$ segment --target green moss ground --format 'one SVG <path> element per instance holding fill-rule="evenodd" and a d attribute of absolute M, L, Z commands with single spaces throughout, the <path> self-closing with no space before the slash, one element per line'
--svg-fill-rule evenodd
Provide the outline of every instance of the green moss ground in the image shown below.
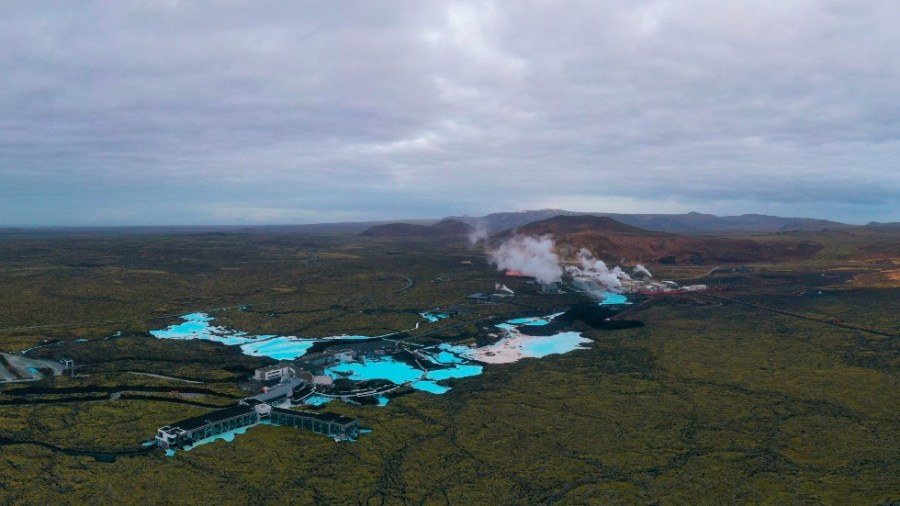
<path fill-rule="evenodd" d="M 585 332 L 594 342 L 590 349 L 506 365 L 487 366 L 482 376 L 456 380 L 450 393 L 438 396 L 413 392 L 382 408 L 331 404 L 327 409 L 356 417 L 373 431 L 350 444 L 290 428 L 258 426 L 228 443 L 220 441 L 169 458 L 157 451 L 106 463 L 20 442 L 34 441 L 74 450 L 131 451 L 154 434 L 156 427 L 206 411 L 202 408 L 159 400 L 100 400 L 82 403 L 65 389 L 202 387 L 216 393 L 197 400 L 226 403 L 239 392 L 234 382 L 266 360 L 243 356 L 233 347 L 152 339 L 144 333 L 175 320 L 150 317 L 247 303 L 260 312 L 220 311 L 213 314 L 234 327 L 258 332 L 316 336 L 347 332 L 373 335 L 415 326 L 417 311 L 460 302 L 467 292 L 490 290 L 498 278 L 487 265 L 461 266 L 460 260 L 480 258 L 461 244 L 251 236 L 180 236 L 64 242 L 32 239 L 3 243 L 1 328 L 67 322 L 85 322 L 84 326 L 2 331 L 2 348 L 18 350 L 48 338 L 70 341 L 33 352 L 35 357 L 75 356 L 89 377 L 56 379 L 43 385 L 62 393 L 21 395 L 22 385 L 3 387 L 1 399 L 72 399 L 68 402 L 0 408 L 0 503 L 11 504 L 543 504 L 889 504 L 900 501 L 900 407 L 897 339 L 781 315 L 747 306 L 697 297 L 664 297 L 632 314 L 647 325 L 639 329 Z M 836 319 L 896 334 L 899 289 L 849 289 L 841 279 L 815 279 L 815 266 L 764 267 L 731 284 L 727 296 L 826 320 Z M 451 323 L 551 310 L 572 300 L 527 294 L 527 286 L 513 283 L 519 305 L 477 306 Z M 126 370 L 148 372 L 205 381 L 202 386 L 126 374 Z M 437 337 L 462 337 L 478 330 L 479 323 L 441 332 Z M 123 329 L 123 338 L 75 344 L 74 337 L 101 338 Z M 824 288 L 824 296 L 800 296 L 797 287 Z M 413 289 L 391 294 L 406 284 L 401 274 L 416 280 Z M 449 281 L 430 282 L 445 273 Z M 694 277 L 693 268 L 677 268 Z"/>

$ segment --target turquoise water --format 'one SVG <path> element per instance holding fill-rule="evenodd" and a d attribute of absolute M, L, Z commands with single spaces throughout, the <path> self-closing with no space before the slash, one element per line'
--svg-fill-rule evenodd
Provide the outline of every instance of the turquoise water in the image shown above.
<path fill-rule="evenodd" d="M 562 354 L 579 349 L 586 349 L 584 345 L 590 343 L 591 340 L 583 337 L 577 332 L 564 332 L 550 336 L 542 336 L 525 342 L 522 346 L 522 350 L 527 356 L 539 358 L 554 354 Z"/>
<path fill-rule="evenodd" d="M 388 404 L 389 400 L 387 397 L 383 396 L 377 396 L 378 406 L 385 406 Z M 359 431 L 362 432 L 362 430 Z"/>
<path fill-rule="evenodd" d="M 311 395 L 303 399 L 303 404 L 314 406 L 324 405 L 334 399 L 333 398 L 316 395 Z"/>
<path fill-rule="evenodd" d="M 221 439 L 227 442 L 232 442 L 236 435 L 244 434 L 249 427 L 240 427 L 242 428 L 235 429 L 197 441 L 192 445 L 184 446 L 183 451 L 189 451 L 199 446 L 211 443 L 217 440 Z"/>
<path fill-rule="evenodd" d="M 507 324 L 516 325 L 542 326 L 550 323 L 550 320 L 547 319 L 530 317 L 531 318 L 521 318 L 509 320 L 508 319 Z"/>
<path fill-rule="evenodd" d="M 32 374 L 39 374 L 38 370 L 37 369 L 32 367 L 33 368 L 28 368 L 28 371 Z"/>
<path fill-rule="evenodd" d="M 449 318 L 449 315 L 441 313 L 424 312 L 419 314 L 431 323 L 435 323 L 442 319 L 446 319 Z"/>
<path fill-rule="evenodd" d="M 483 367 L 479 365 L 457 365 L 452 368 L 432 370 L 427 372 L 426 376 L 429 380 L 438 381 L 454 378 L 459 378 L 475 376 L 482 374 L 483 370 Z"/>
<path fill-rule="evenodd" d="M 606 291 L 601 294 L 603 298 L 599 305 L 610 305 L 631 304 L 625 296 L 621 294 Z"/>
<path fill-rule="evenodd" d="M 437 355 L 429 356 L 432 362 L 438 364 L 457 364 L 466 362 L 467 360 L 454 354 L 450 351 L 440 351 Z M 440 347 L 441 350 L 451 350 L 451 348 L 443 348 L 450 345 L 442 344 Z"/>
<path fill-rule="evenodd" d="M 349 374 L 349 379 L 359 381 L 378 379 L 385 379 L 399 385 L 408 382 L 420 379 L 423 375 L 423 371 L 403 362 L 394 360 L 392 356 L 385 356 L 378 359 L 367 360 L 365 364 L 355 362 L 343 363 L 325 370 L 325 374 L 330 375 L 336 379 L 342 376 L 338 373 Z"/>
<path fill-rule="evenodd" d="M 434 394 L 445 394 L 451 388 L 439 383 L 447 380 L 476 376 L 483 373 L 483 362 L 492 362 L 487 357 L 496 352 L 505 352 L 503 363 L 513 362 L 526 357 L 542 357 L 553 354 L 560 354 L 583 348 L 590 341 L 576 332 L 563 332 L 549 336 L 525 336 L 515 332 L 519 327 L 545 325 L 561 314 L 513 319 L 496 326 L 509 334 L 495 344 L 479 348 L 444 344 L 421 350 L 429 362 L 446 368 L 426 371 L 387 355 L 360 362 L 345 362 L 325 370 L 325 374 L 336 378 L 346 377 L 355 381 L 375 380 L 380 379 Z M 243 353 L 252 356 L 266 356 L 278 360 L 290 360 L 304 355 L 316 342 L 330 340 L 349 340 L 368 339 L 364 336 L 343 335 L 316 339 L 268 335 L 254 336 L 244 332 L 211 325 L 213 318 L 203 313 L 192 313 L 182 317 L 184 322 L 150 333 L 157 338 L 186 340 L 201 339 L 239 347 Z M 321 405 L 331 401 L 330 397 L 311 395 L 302 402 L 307 405 Z M 444 314 L 424 312 L 422 316 L 432 321 L 448 317 Z M 378 405 L 386 405 L 389 398 L 379 395 Z M 234 437 L 226 435 L 217 438 Z"/>
<path fill-rule="evenodd" d="M 325 374 L 337 378 L 346 376 L 355 381 L 383 379 L 398 385 L 406 384 L 413 388 L 435 394 L 443 394 L 451 389 L 436 382 L 445 380 L 480 375 L 483 370 L 483 366 L 471 364 L 463 364 L 464 360 L 447 352 L 441 352 L 436 356 L 428 356 L 433 363 L 451 366 L 443 369 L 424 371 L 416 367 L 387 355 L 376 359 L 367 360 L 366 363 L 348 362 L 326 369 Z M 442 362 L 440 357 L 448 358 L 448 362 Z"/>
<path fill-rule="evenodd" d="M 234 331 L 221 327 L 209 325 L 213 318 L 203 313 L 192 313 L 180 317 L 185 321 L 180 324 L 173 325 L 164 330 L 151 331 L 150 334 L 157 338 L 166 339 L 189 340 L 198 339 L 211 341 L 229 345 L 239 345 L 256 341 L 260 339 L 273 337 L 275 336 L 250 336 L 245 332 Z"/>
<path fill-rule="evenodd" d="M 248 343 L 240 345 L 244 354 L 258 356 L 267 356 L 279 360 L 290 360 L 305 354 L 307 350 L 313 346 L 314 341 L 310 340 L 304 340 L 293 337 L 273 337 L 264 341 Z"/>
<path fill-rule="evenodd" d="M 173 325 L 164 330 L 151 331 L 150 335 L 162 339 L 191 340 L 197 339 L 216 342 L 231 346 L 240 346 L 244 354 L 255 356 L 265 356 L 278 360 L 291 360 L 304 355 L 315 342 L 327 340 L 353 340 L 368 339 L 367 336 L 344 335 L 315 339 L 286 336 L 264 335 L 253 336 L 245 332 L 228 329 L 224 327 L 209 325 L 213 318 L 203 313 L 192 313 L 181 317 L 184 321 L 182 323 Z"/>
<path fill-rule="evenodd" d="M 411 385 L 413 388 L 433 394 L 437 394 L 439 395 L 448 392 L 451 388 L 440 385 L 433 381 L 421 380 L 416 382 Z"/>

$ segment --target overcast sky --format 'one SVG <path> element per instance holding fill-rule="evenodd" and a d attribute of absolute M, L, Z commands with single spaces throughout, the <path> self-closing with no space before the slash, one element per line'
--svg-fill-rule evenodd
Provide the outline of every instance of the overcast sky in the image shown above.
<path fill-rule="evenodd" d="M 896 0 L 800 0 L 542 1 L 474 2 L 139 1 L 73 2 L 0 0 L 0 225 L 87 225 L 292 223 L 431 217 L 553 207 L 579 211 L 756 213 L 827 218 L 850 222 L 900 221 L 900 3 Z"/>

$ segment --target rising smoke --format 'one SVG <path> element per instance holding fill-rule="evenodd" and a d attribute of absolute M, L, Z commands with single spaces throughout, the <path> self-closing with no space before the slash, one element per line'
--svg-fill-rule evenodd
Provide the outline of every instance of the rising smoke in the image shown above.
<path fill-rule="evenodd" d="M 623 280 L 628 280 L 632 278 L 618 266 L 609 269 L 605 262 L 596 258 L 589 250 L 582 248 L 578 253 L 576 258 L 577 264 L 563 267 L 555 250 L 555 241 L 548 235 L 539 238 L 518 235 L 507 240 L 490 253 L 490 261 L 500 270 L 518 271 L 524 275 L 536 278 L 540 283 L 545 284 L 561 281 L 563 273 L 577 279 L 593 281 L 605 289 L 616 290 L 621 288 Z M 650 277 L 649 271 L 641 264 L 635 266 L 635 272 L 641 272 Z"/>
<path fill-rule="evenodd" d="M 602 286 L 609 289 L 616 289 L 621 288 L 621 280 L 626 280 L 631 279 L 629 275 L 622 270 L 619 266 L 609 269 L 605 262 L 594 257 L 589 250 L 583 248 L 578 252 L 577 259 L 580 266 L 566 266 L 566 273 L 575 278 L 580 278 L 593 280 Z"/>
<path fill-rule="evenodd" d="M 483 222 L 479 220 L 475 223 L 475 227 L 473 231 L 468 235 L 470 246 L 474 246 L 473 247 L 479 243 L 487 240 L 489 233 L 488 229 Z"/>
<path fill-rule="evenodd" d="M 637 264 L 633 269 L 633 274 L 643 273 L 645 275 L 650 278 L 652 278 L 653 277 L 649 270 L 643 265 L 641 264 Z"/>
<path fill-rule="evenodd" d="M 521 272 L 522 274 L 536 278 L 540 283 L 545 284 L 561 281 L 563 269 L 560 265 L 558 255 L 554 252 L 555 246 L 554 240 L 549 236 L 543 236 L 539 238 L 524 236 L 515 236 L 504 242 L 495 250 L 490 253 L 490 261 L 501 270 L 509 270 Z"/>
<path fill-rule="evenodd" d="M 513 295 L 516 293 L 505 285 L 506 284 L 495 283 L 495 291 L 509 293 L 507 294 Z"/>

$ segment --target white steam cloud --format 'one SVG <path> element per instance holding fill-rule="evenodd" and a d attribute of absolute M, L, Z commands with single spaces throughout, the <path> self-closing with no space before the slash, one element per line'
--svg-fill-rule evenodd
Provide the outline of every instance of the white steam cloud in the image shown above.
<path fill-rule="evenodd" d="M 578 253 L 577 259 L 580 266 L 568 266 L 565 272 L 575 278 L 586 279 L 591 280 L 606 288 L 615 290 L 621 288 L 621 280 L 631 280 L 629 275 L 622 270 L 618 265 L 610 270 L 603 261 L 595 258 L 589 250 L 582 248 Z"/>
<path fill-rule="evenodd" d="M 559 257 L 555 251 L 555 243 L 552 237 L 548 235 L 539 238 L 517 235 L 501 244 L 498 248 L 490 253 L 490 261 L 500 270 L 516 271 L 524 275 L 536 278 L 541 284 L 560 282 L 564 273 L 587 286 L 586 291 L 590 294 L 600 294 L 600 290 L 621 291 L 623 281 L 632 279 L 621 267 L 616 266 L 611 269 L 602 260 L 595 258 L 591 251 L 584 248 L 580 249 L 576 257 L 576 265 L 562 266 Z M 635 273 L 639 272 L 652 277 L 648 269 L 639 263 L 633 269 Z M 495 289 L 512 292 L 507 287 L 497 284 Z"/>
<path fill-rule="evenodd" d="M 545 284 L 561 281 L 563 270 L 560 265 L 558 256 L 554 251 L 555 243 L 551 236 L 543 236 L 539 238 L 524 236 L 515 236 L 501 244 L 498 248 L 490 253 L 491 257 L 490 261 L 496 265 L 498 269 L 517 271 L 525 275 L 536 278 L 540 283 Z"/>
<path fill-rule="evenodd" d="M 515 294 L 515 292 L 507 287 L 505 284 L 495 283 L 495 290 L 498 291 L 507 293 L 513 295 Z"/>
<path fill-rule="evenodd" d="M 637 264 L 633 269 L 633 274 L 636 274 L 641 273 L 651 278 L 653 277 L 649 270 L 643 265 L 641 264 Z"/>
<path fill-rule="evenodd" d="M 471 246 L 475 246 L 480 242 L 487 240 L 489 233 L 487 228 L 481 220 L 475 223 L 475 228 L 468 236 L 469 241 Z"/>

